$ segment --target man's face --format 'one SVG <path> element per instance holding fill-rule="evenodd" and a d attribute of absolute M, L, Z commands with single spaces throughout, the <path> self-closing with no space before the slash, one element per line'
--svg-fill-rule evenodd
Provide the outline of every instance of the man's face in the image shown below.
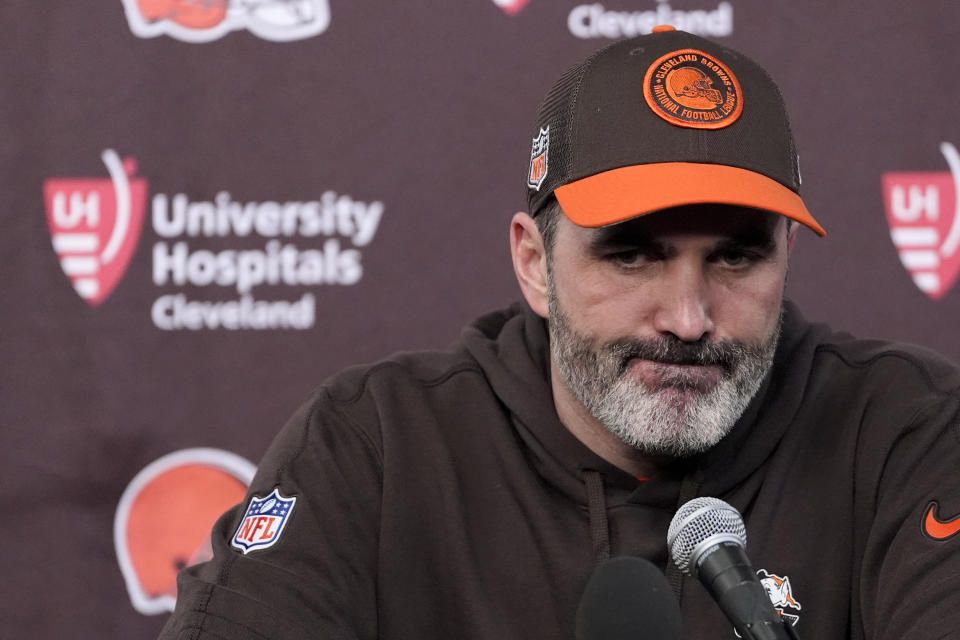
<path fill-rule="evenodd" d="M 656 213 L 601 229 L 578 228 L 561 214 L 548 267 L 548 302 L 553 365 L 572 395 L 595 418 L 623 442 L 646 453 L 685 456 L 708 449 L 727 434 L 752 398 L 770 367 L 779 334 L 782 295 L 787 271 L 788 236 L 784 219 L 774 214 L 726 206 L 698 205 Z"/>

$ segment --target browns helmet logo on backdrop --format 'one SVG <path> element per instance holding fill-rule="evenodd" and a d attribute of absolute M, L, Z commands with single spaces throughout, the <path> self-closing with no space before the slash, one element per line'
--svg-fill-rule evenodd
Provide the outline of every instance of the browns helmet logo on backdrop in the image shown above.
<path fill-rule="evenodd" d="M 122 162 L 114 150 L 109 149 L 100 154 L 109 174 L 110 178 L 54 178 L 44 181 L 44 196 L 48 223 L 54 248 L 64 272 L 70 279 L 77 293 L 91 306 L 98 306 L 107 298 L 120 281 L 135 251 L 140 235 L 145 213 L 148 183 L 142 178 L 135 178 L 136 162 L 133 158 L 125 158 Z"/>
<path fill-rule="evenodd" d="M 242 501 L 255 472 L 255 465 L 236 454 L 213 448 L 193 448 L 170 453 L 149 464 L 136 474 L 123 493 L 116 511 L 114 523 L 114 540 L 117 559 L 133 606 L 141 614 L 150 615 L 173 611 L 176 599 L 176 577 L 179 569 L 211 559 L 210 532 L 216 519 L 228 509 Z"/>
<path fill-rule="evenodd" d="M 201 43 L 219 39 L 232 31 L 245 29 L 263 39 L 274 41 L 287 41 L 298 40 L 318 35 L 326 30 L 330 21 L 329 0 L 122 0 L 130 29 L 137 37 L 148 38 L 164 35 L 186 42 Z"/>
<path fill-rule="evenodd" d="M 960 274 L 960 185 L 960 155 L 952 143 L 942 142 L 940 150 L 950 171 L 934 172 L 885 172 L 882 177 L 883 197 L 892 241 L 897 249 L 901 262 L 910 274 L 916 286 L 934 301 L 943 298 L 953 285 Z"/>

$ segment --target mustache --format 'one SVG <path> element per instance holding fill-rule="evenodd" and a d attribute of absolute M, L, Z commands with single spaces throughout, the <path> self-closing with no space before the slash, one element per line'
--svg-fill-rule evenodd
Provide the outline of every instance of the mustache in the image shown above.
<path fill-rule="evenodd" d="M 665 336 L 655 339 L 643 340 L 632 338 L 625 338 L 608 343 L 606 351 L 618 361 L 620 373 L 625 371 L 630 360 L 634 358 L 638 358 L 664 364 L 710 366 L 720 367 L 727 374 L 732 372 L 737 364 L 754 351 L 760 351 L 738 342 L 720 342 L 705 340 L 694 342 L 686 342 L 671 336 Z"/>

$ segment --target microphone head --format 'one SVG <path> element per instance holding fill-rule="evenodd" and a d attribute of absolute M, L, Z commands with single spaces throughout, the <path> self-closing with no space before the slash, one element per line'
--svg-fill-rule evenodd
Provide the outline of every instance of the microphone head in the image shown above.
<path fill-rule="evenodd" d="M 596 567 L 581 598 L 576 615 L 576 640 L 681 640 L 681 610 L 663 573 L 649 561 L 634 557 L 618 557 L 607 561 Z"/>
<path fill-rule="evenodd" d="M 734 507 L 719 499 L 710 497 L 700 497 L 689 501 L 679 508 L 670 524 L 667 537 L 667 543 L 674 562 L 681 571 L 688 575 L 695 574 L 698 561 L 702 553 L 707 549 L 721 542 L 732 542 L 742 547 L 746 546 L 746 531 L 741 515 Z"/>

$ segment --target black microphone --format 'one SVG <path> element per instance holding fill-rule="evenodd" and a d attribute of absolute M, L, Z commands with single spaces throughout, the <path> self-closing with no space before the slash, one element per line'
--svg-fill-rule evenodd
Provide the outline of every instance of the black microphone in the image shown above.
<path fill-rule="evenodd" d="M 575 636 L 577 640 L 678 640 L 682 639 L 680 609 L 670 587 L 661 571 L 649 561 L 634 557 L 617 557 L 609 560 L 597 566 L 586 587 L 577 610 Z"/>
<path fill-rule="evenodd" d="M 784 624 L 745 554 L 746 535 L 745 527 L 739 512 L 729 504 L 716 498 L 703 497 L 694 499 L 680 507 L 670 524 L 667 541 L 673 561 L 683 573 L 697 577 L 735 627 L 741 637 L 750 640 L 797 640 L 797 635 L 790 624 Z"/>

